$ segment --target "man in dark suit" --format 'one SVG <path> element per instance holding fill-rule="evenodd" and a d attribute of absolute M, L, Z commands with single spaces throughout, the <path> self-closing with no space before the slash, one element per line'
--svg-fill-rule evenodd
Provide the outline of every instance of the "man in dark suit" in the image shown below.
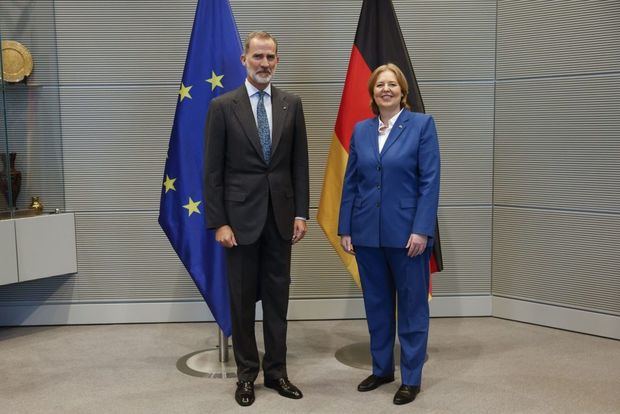
<path fill-rule="evenodd" d="M 231 303 L 233 348 L 238 371 L 238 379 L 235 399 L 242 407 L 254 403 L 254 383 L 259 371 L 259 359 L 254 330 L 256 300 L 259 294 L 262 301 L 265 354 L 262 362 L 266 387 L 275 389 L 285 397 L 297 399 L 302 397 L 302 392 L 288 380 L 286 368 L 286 342 L 288 298 L 289 294 L 291 245 L 305 237 L 309 205 L 309 178 L 306 128 L 301 101 L 298 97 L 272 86 L 271 80 L 279 61 L 276 38 L 265 32 L 252 32 L 246 39 L 241 60 L 248 73 L 244 86 L 212 100 L 207 116 L 205 148 L 205 188 L 207 226 L 216 230 L 216 241 L 227 248 L 228 279 Z"/>

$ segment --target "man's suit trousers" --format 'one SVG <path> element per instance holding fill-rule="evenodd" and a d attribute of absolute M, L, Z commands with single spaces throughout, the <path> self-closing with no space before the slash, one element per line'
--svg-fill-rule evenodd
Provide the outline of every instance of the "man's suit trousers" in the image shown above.
<path fill-rule="evenodd" d="M 238 380 L 243 381 L 253 381 L 257 378 L 259 370 L 259 358 L 255 334 L 255 306 L 258 299 L 262 300 L 263 314 L 263 329 L 265 348 L 263 360 L 263 371 L 266 379 L 276 379 L 287 376 L 286 369 L 286 352 L 287 316 L 290 280 L 291 241 L 282 238 L 277 228 L 270 201 L 268 216 L 262 232 L 258 240 L 250 245 L 239 245 L 227 250 L 228 277 L 231 307 L 233 349 L 237 366 Z"/>

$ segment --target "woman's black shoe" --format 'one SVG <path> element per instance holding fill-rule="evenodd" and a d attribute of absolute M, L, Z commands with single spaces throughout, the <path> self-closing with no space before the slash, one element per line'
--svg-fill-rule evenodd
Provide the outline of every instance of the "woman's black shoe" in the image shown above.
<path fill-rule="evenodd" d="M 400 389 L 396 393 L 393 400 L 394 404 L 399 405 L 406 404 L 412 402 L 420 391 L 420 387 L 418 386 L 401 385 Z"/>
<path fill-rule="evenodd" d="M 377 376 L 373 374 L 368 377 L 361 382 L 357 387 L 358 391 L 363 392 L 370 391 L 375 389 L 384 384 L 389 383 L 394 381 L 394 376 L 392 375 L 387 377 L 383 377 Z"/>

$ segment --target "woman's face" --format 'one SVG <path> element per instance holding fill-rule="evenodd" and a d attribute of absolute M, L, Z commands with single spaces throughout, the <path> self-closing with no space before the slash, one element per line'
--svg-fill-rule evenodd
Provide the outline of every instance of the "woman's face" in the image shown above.
<path fill-rule="evenodd" d="M 380 111 L 392 111 L 400 108 L 400 104 L 402 96 L 402 92 L 395 75 L 391 70 L 384 70 L 378 77 L 374 87 L 373 97 Z"/>

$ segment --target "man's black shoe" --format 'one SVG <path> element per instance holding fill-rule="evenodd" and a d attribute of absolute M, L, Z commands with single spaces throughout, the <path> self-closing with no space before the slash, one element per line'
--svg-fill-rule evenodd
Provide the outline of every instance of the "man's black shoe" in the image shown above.
<path fill-rule="evenodd" d="M 394 376 L 392 375 L 387 377 L 383 377 L 377 376 L 373 374 L 368 377 L 361 382 L 357 387 L 358 391 L 363 392 L 370 391 L 375 389 L 384 384 L 389 383 L 394 381 Z"/>
<path fill-rule="evenodd" d="M 253 382 L 249 381 L 238 381 L 237 384 L 237 388 L 235 394 L 235 399 L 239 405 L 244 406 L 250 406 L 255 400 L 254 386 Z"/>
<path fill-rule="evenodd" d="M 299 399 L 303 397 L 302 392 L 285 377 L 283 377 L 276 380 L 269 380 L 265 379 L 265 387 L 273 389 L 277 391 L 281 395 L 288 398 L 295 399 Z"/>
<path fill-rule="evenodd" d="M 420 391 L 420 387 L 418 386 L 401 385 L 400 389 L 396 393 L 393 400 L 394 404 L 399 405 L 406 404 L 412 402 Z"/>

